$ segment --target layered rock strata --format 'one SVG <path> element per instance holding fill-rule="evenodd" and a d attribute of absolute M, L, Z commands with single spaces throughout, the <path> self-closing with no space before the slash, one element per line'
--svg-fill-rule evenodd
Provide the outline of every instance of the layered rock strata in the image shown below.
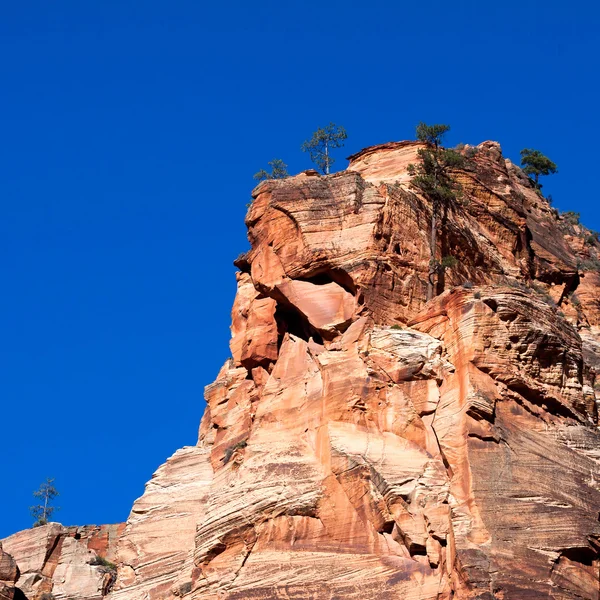
<path fill-rule="evenodd" d="M 11 555 L 4 551 L 1 542 L 0 545 L 0 600 L 14 600 L 16 592 L 15 584 L 19 578 L 20 572 L 15 560 Z"/>
<path fill-rule="evenodd" d="M 428 231 L 432 204 L 411 189 L 407 166 L 417 160 L 418 143 L 404 142 L 371 147 L 351 157 L 349 170 L 325 177 L 310 172 L 257 186 L 246 220 L 252 250 L 236 261 L 238 288 L 232 314 L 231 356 L 206 391 L 206 406 L 197 446 L 180 450 L 159 469 L 134 507 L 117 545 L 118 579 L 109 595 L 116 600 L 238 600 L 282 598 L 305 600 L 317 598 L 438 600 L 443 599 L 598 599 L 600 562 L 600 435 L 597 428 L 598 374 L 600 367 L 600 244 L 589 231 L 551 208 L 518 167 L 505 159 L 494 141 L 466 149 L 467 167 L 455 174 L 464 189 L 460 199 L 442 215 L 437 256 L 453 255 L 458 262 L 439 279 L 434 301 L 425 302 L 430 253 Z"/>
<path fill-rule="evenodd" d="M 111 590 L 116 578 L 116 567 L 113 563 L 116 559 L 116 545 L 125 525 L 115 525 L 72 527 L 64 527 L 56 522 L 19 532 L 3 540 L 3 548 L 12 558 L 18 566 L 19 574 L 15 581 L 16 592 L 15 599 L 42 600 L 98 600 L 106 596 Z"/>

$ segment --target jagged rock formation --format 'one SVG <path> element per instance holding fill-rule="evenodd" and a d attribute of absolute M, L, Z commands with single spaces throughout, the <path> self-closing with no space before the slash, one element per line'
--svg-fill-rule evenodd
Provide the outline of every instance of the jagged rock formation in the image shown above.
<path fill-rule="evenodd" d="M 350 158 L 349 170 L 322 178 L 313 172 L 258 185 L 246 220 L 252 249 L 236 261 L 238 288 L 232 314 L 231 356 L 206 391 L 207 406 L 200 428 L 198 446 L 180 450 L 159 469 L 135 506 L 117 545 L 118 579 L 110 595 L 114 600 L 319 598 L 428 600 L 447 598 L 501 600 L 598 598 L 600 561 L 600 435 L 597 428 L 598 372 L 600 368 L 600 244 L 583 228 L 560 217 L 492 141 L 469 150 L 468 167 L 457 173 L 465 193 L 443 217 L 439 252 L 459 259 L 440 279 L 435 300 L 425 303 L 429 257 L 428 226 L 432 205 L 410 188 L 406 165 L 416 161 L 417 143 L 403 142 L 371 147 Z"/>
<path fill-rule="evenodd" d="M 16 591 L 15 586 L 20 574 L 19 569 L 13 557 L 3 550 L 2 544 L 0 542 L 0 600 L 14 600 Z"/>
<path fill-rule="evenodd" d="M 110 566 L 115 559 L 117 541 L 122 533 L 125 525 L 114 525 L 71 527 L 64 527 L 58 523 L 50 523 L 46 525 L 19 532 L 3 540 L 3 548 L 18 565 L 19 571 L 15 583 L 18 593 L 14 596 L 15 600 L 68 600 L 72 599 L 91 600 L 99 600 L 109 594 L 116 578 L 116 570 Z"/>

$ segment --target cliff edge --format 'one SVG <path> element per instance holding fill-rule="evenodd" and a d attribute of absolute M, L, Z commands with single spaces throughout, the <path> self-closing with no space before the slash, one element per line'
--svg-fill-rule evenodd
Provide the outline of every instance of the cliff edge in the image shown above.
<path fill-rule="evenodd" d="M 456 174 L 464 193 L 442 221 L 439 255 L 452 255 L 457 263 L 438 280 L 435 299 L 425 302 L 430 255 L 428 228 L 432 204 L 410 188 L 407 166 L 417 160 L 418 143 L 400 142 L 370 147 L 351 157 L 348 170 L 324 177 L 311 172 L 259 184 L 246 218 L 251 250 L 236 260 L 238 289 L 232 312 L 231 355 L 205 394 L 207 405 L 196 446 L 181 449 L 156 471 L 115 542 L 116 582 L 100 593 L 114 600 L 356 599 L 594 599 L 599 597 L 600 547 L 600 441 L 597 408 L 600 392 L 595 377 L 600 367 L 600 244 L 585 228 L 559 215 L 492 141 L 470 149 L 467 166 Z M 29 599 L 60 590 L 50 575 L 42 588 L 29 585 Z M 22 559 L 8 537 L 3 546 L 21 568 Z"/>

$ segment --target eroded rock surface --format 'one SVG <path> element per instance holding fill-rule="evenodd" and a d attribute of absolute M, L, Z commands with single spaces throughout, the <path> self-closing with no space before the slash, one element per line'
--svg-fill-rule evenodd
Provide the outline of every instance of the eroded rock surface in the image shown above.
<path fill-rule="evenodd" d="M 20 574 L 16 562 L 12 556 L 3 550 L 2 544 L 0 542 L 0 600 L 14 600 L 16 591 L 15 586 Z"/>
<path fill-rule="evenodd" d="M 48 599 L 63 600 L 71 599 L 92 600 L 99 600 L 109 593 L 116 579 L 115 556 L 117 541 L 125 525 L 113 525 L 74 527 L 64 527 L 56 522 L 19 532 L 3 540 L 3 549 L 11 555 L 18 566 L 19 576 L 15 583 L 19 593 L 14 596 L 15 600 L 26 598 L 30 600 Z"/>
<path fill-rule="evenodd" d="M 436 299 L 426 303 L 431 203 L 410 188 L 407 166 L 417 160 L 418 143 L 403 142 L 371 147 L 353 156 L 348 170 L 324 178 L 311 171 L 285 180 L 261 182 L 246 217 L 251 250 L 236 261 L 238 289 L 232 313 L 231 355 L 205 394 L 207 404 L 196 447 L 181 449 L 158 470 L 132 511 L 117 548 L 118 579 L 110 595 L 115 600 L 238 600 L 282 598 L 304 600 L 319 598 L 439 600 L 598 599 L 600 563 L 600 435 L 597 428 L 600 357 L 600 245 L 585 228 L 558 214 L 535 190 L 521 170 L 503 157 L 498 143 L 486 142 L 468 150 L 467 168 L 456 173 L 465 193 L 441 220 L 438 255 L 453 255 L 459 262 L 438 281 Z M 48 541 L 39 539 L 28 553 L 12 553 L 24 574 L 46 571 Z"/>
<path fill-rule="evenodd" d="M 200 446 L 209 449 L 214 474 L 204 516 L 199 520 L 187 594 L 191 598 L 396 598 L 596 598 L 598 593 L 598 435 L 595 385 L 598 354 L 598 279 L 590 266 L 598 255 L 598 243 L 573 243 L 587 233 L 563 221 L 492 141 L 479 145 L 467 169 L 457 174 L 466 190 L 462 201 L 446 218 L 440 251 L 460 260 L 438 285 L 436 301 L 425 304 L 429 252 L 427 230 L 431 205 L 409 188 L 406 167 L 415 160 L 419 144 L 403 143 L 371 148 L 355 156 L 348 171 L 322 178 L 311 174 L 260 184 L 247 217 L 251 251 L 237 262 L 239 291 L 233 311 L 232 356 L 206 393 L 208 406 L 200 428 Z"/>
<path fill-rule="evenodd" d="M 186 447 L 178 451 L 159 468 L 147 485 L 144 495 L 136 501 L 119 542 L 117 557 L 120 566 L 118 580 L 111 598 L 124 600 L 165 598 L 170 596 L 171 591 L 187 560 L 190 565 L 196 527 L 205 512 L 208 492 L 213 474 L 207 449 L 195 447 Z M 184 590 L 186 582 L 182 580 L 181 584 Z"/>

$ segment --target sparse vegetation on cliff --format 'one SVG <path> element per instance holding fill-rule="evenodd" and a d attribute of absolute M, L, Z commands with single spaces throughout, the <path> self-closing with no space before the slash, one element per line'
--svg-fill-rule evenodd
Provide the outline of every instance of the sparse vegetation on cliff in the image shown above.
<path fill-rule="evenodd" d="M 33 492 L 33 496 L 39 499 L 42 503 L 30 507 L 30 512 L 34 520 L 33 527 L 45 525 L 48 523 L 53 513 L 61 508 L 51 506 L 52 501 L 60 494 L 53 485 L 54 479 L 52 478 L 47 478 L 45 482 L 40 485 L 39 489 Z"/>
<path fill-rule="evenodd" d="M 448 209 L 456 200 L 461 190 L 460 184 L 456 181 L 452 174 L 452 170 L 463 167 L 466 159 L 457 150 L 442 148 L 443 137 L 450 129 L 450 125 L 440 124 L 428 125 L 422 122 L 416 128 L 417 140 L 427 144 L 427 148 L 418 150 L 421 163 L 409 165 L 408 172 L 412 176 L 411 185 L 420 192 L 432 202 L 432 211 L 430 225 L 430 260 L 428 277 L 427 296 L 428 301 L 432 299 L 434 295 L 435 278 L 441 275 L 446 268 L 450 268 L 456 264 L 456 259 L 452 257 L 444 257 L 440 260 L 437 259 L 437 237 L 438 223 L 443 223 L 446 218 Z"/>
<path fill-rule="evenodd" d="M 600 234 L 599 232 L 590 230 L 590 231 L 587 238 L 586 237 L 586 242 L 590 245 L 595 245 L 599 243 L 600 243 Z"/>
<path fill-rule="evenodd" d="M 89 562 L 90 565 L 95 566 L 100 566 L 110 571 L 117 571 L 117 566 L 113 563 L 102 556 L 96 555 Z"/>
<path fill-rule="evenodd" d="M 329 152 L 333 149 L 342 147 L 347 138 L 347 134 L 344 128 L 333 123 L 323 128 L 319 128 L 313 134 L 311 139 L 304 142 L 301 147 L 303 152 L 308 152 L 311 160 L 323 174 L 329 174 L 331 166 L 335 161 Z"/>
<path fill-rule="evenodd" d="M 600 259 L 596 258 L 589 258 L 591 259 L 583 260 L 579 261 L 577 266 L 579 270 L 586 271 L 591 271 L 600 272 Z"/>
<path fill-rule="evenodd" d="M 271 172 L 267 172 L 266 170 L 262 169 L 253 175 L 253 179 L 260 181 L 268 179 L 283 179 L 289 177 L 287 169 L 287 165 L 280 159 L 274 159 L 267 164 L 271 167 Z"/>
<path fill-rule="evenodd" d="M 580 213 L 572 211 L 566 211 L 560 215 L 560 218 L 568 223 L 572 225 L 579 225 L 580 221 Z"/>
<path fill-rule="evenodd" d="M 462 488 L 461 470 L 471 468 L 486 515 L 499 510 L 515 519 L 516 528 L 488 520 L 492 535 L 476 547 L 468 537 L 457 537 L 456 554 L 488 564 L 493 553 L 534 544 L 550 548 L 557 556 L 565 547 L 562 529 L 549 539 L 558 504 L 572 527 L 587 535 L 597 535 L 597 467 L 587 453 L 600 445 L 596 405 L 589 387 L 598 385 L 598 275 L 576 272 L 577 261 L 600 260 L 600 247 L 574 211 L 561 215 L 538 197 L 523 172 L 503 158 L 497 142 L 482 142 L 475 160 L 440 146 L 448 125 L 421 126 L 418 133 L 423 142 L 394 142 L 371 148 L 351 160 L 349 171 L 330 177 L 307 176 L 261 186 L 248 222 L 252 250 L 236 258 L 238 290 L 232 314 L 231 355 L 206 393 L 207 406 L 198 444 L 181 450 L 162 467 L 133 509 L 128 525 L 100 532 L 62 529 L 70 544 L 47 544 L 40 577 L 59 563 L 54 582 L 79 584 L 81 571 L 106 598 L 117 578 L 113 563 L 95 555 L 114 556 L 115 548 L 151 538 L 152 545 L 138 545 L 139 579 L 128 578 L 129 560 L 123 555 L 118 595 L 161 594 L 165 588 L 178 598 L 202 592 L 203 581 L 191 578 L 187 557 L 193 556 L 199 568 L 228 567 L 215 575 L 213 592 L 272 595 L 293 581 L 316 597 L 346 594 L 361 569 L 373 583 L 360 598 L 405 597 L 418 587 L 441 591 L 449 580 L 467 584 L 460 561 L 446 565 L 442 541 L 453 527 L 464 527 L 464 515 L 447 511 L 447 499 L 458 480 L 466 502 L 475 502 L 474 486 Z M 536 579 L 530 595 L 547 597 L 554 590 L 547 556 L 526 554 L 489 575 L 502 577 L 507 586 Z M 585 554 L 585 563 L 565 562 L 580 597 L 593 597 L 598 581 L 585 579 L 597 554 Z M 374 530 L 389 535 L 406 530 L 393 548 L 378 547 L 365 568 L 364 542 Z M 437 568 L 414 570 L 408 560 L 400 564 L 392 587 L 386 566 L 400 547 L 404 556 L 436 562 Z M 503 469 L 508 448 L 520 457 L 500 488 L 485 485 L 489 474 Z M 343 563 L 351 574 L 350 584 L 341 576 L 322 592 L 332 566 Z M 543 518 L 531 527 L 531 511 L 522 511 L 536 484 L 544 487 L 544 499 L 535 496 L 530 508 Z M 351 498 L 381 508 L 356 521 Z M 426 306 L 426 275 L 430 251 L 434 299 Z M 295 572 L 281 568 L 281 552 L 294 554 Z M 334 563 L 312 559 L 326 544 Z M 234 588 L 228 566 L 232 565 L 244 588 Z M 574 440 L 584 448 L 573 471 Z M 413 481 L 421 472 L 417 493 L 409 492 L 405 482 Z M 330 533 L 322 524 L 353 522 Z M 270 587 L 263 585 L 264 569 L 274 573 Z M 568 494 L 555 481 L 557 476 L 570 482 Z M 406 168 L 412 161 L 412 187 L 408 189 Z M 78 567 L 91 559 L 91 567 L 66 571 L 62 565 Z M 26 531 L 32 541 L 46 532 Z M 30 543 L 13 544 L 28 553 Z M 464 591 L 446 587 L 445 596 Z M 560 434 L 569 427 L 569 440 Z"/>
<path fill-rule="evenodd" d="M 227 447 L 224 453 L 223 460 L 224 465 L 228 463 L 236 450 L 241 449 L 247 447 L 247 440 L 243 440 Z"/>
<path fill-rule="evenodd" d="M 538 150 L 524 148 L 520 153 L 521 155 L 521 163 L 523 170 L 532 180 L 536 188 L 539 190 L 542 186 L 539 182 L 539 176 L 541 175 L 545 176 L 557 173 L 558 169 L 556 164 Z"/>

